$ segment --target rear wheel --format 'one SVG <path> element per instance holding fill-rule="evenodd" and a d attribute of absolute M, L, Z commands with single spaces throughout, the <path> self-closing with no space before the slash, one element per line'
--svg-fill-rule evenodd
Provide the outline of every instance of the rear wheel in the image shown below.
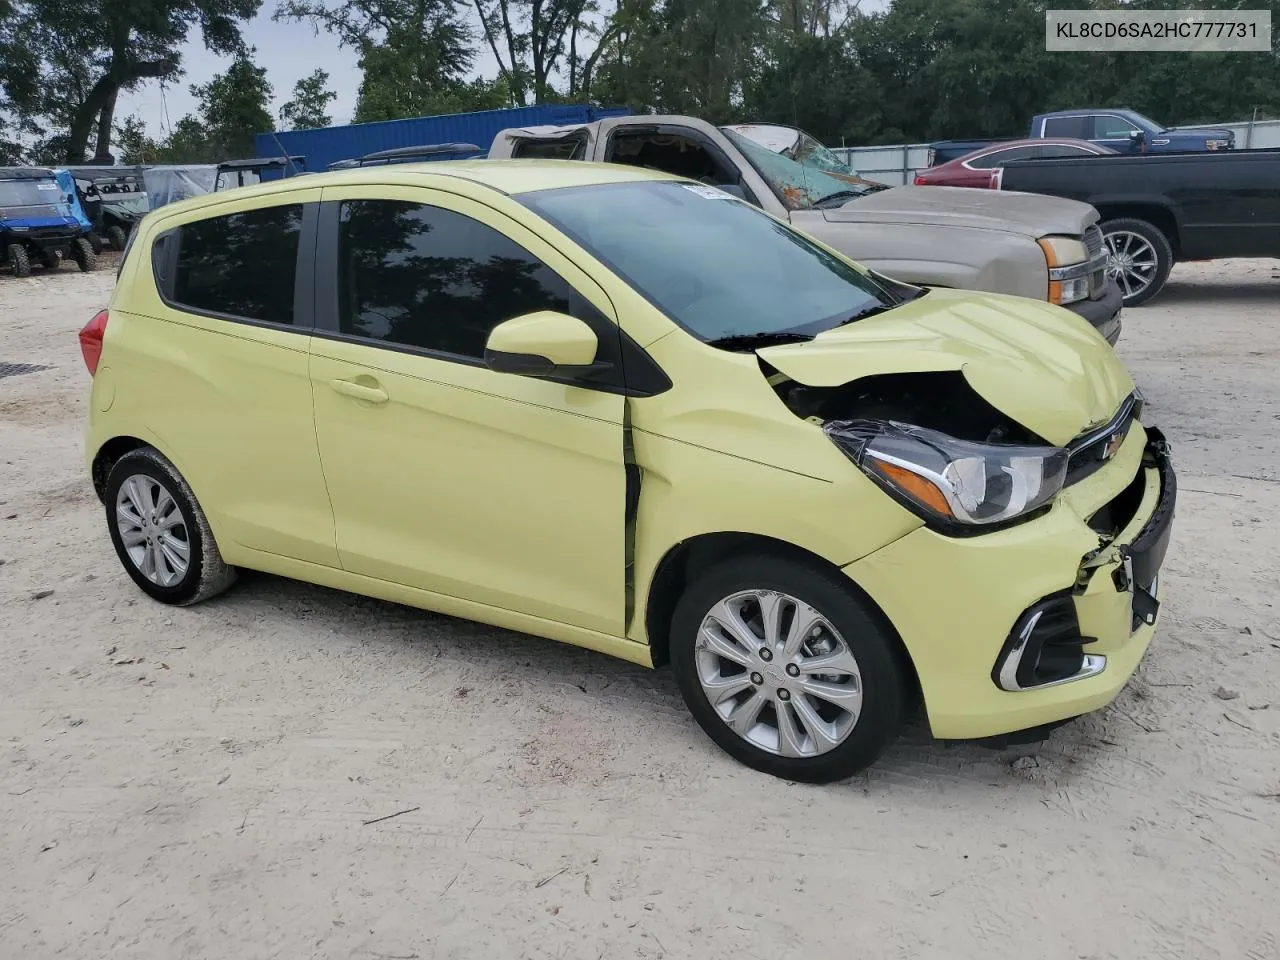
<path fill-rule="evenodd" d="M 29 277 L 31 273 L 31 265 L 27 251 L 22 244 L 10 244 L 7 248 L 8 259 L 11 270 L 16 277 Z"/>
<path fill-rule="evenodd" d="M 898 733 L 905 700 L 904 680 L 892 637 L 837 573 L 791 559 L 759 555 L 739 557 L 716 567 L 694 582 L 679 600 L 672 622 L 671 658 L 684 699 L 700 726 L 721 748 L 749 767 L 790 780 L 825 782 L 849 777 L 872 763 Z"/>
<path fill-rule="evenodd" d="M 123 228 L 117 225 L 114 225 L 108 228 L 107 233 L 108 239 L 113 249 L 119 252 L 123 250 L 127 240 L 127 233 Z"/>
<path fill-rule="evenodd" d="M 137 585 L 152 598 L 168 604 L 190 605 L 225 591 L 236 579 L 236 569 L 224 563 L 202 509 L 177 469 L 154 448 L 144 447 L 125 454 L 109 471 L 104 498 L 110 535 L 123 567 Z"/>
<path fill-rule="evenodd" d="M 1162 231 L 1149 222 L 1134 218 L 1120 218 L 1104 222 L 1101 227 L 1108 254 L 1108 275 L 1118 283 L 1124 296 L 1124 306 L 1131 307 L 1143 304 L 1156 295 L 1165 284 L 1173 265 L 1173 253 L 1168 239 Z"/>
<path fill-rule="evenodd" d="M 97 257 L 88 239 L 81 237 L 72 242 L 72 257 L 82 272 L 87 272 L 95 270 L 98 264 Z"/>

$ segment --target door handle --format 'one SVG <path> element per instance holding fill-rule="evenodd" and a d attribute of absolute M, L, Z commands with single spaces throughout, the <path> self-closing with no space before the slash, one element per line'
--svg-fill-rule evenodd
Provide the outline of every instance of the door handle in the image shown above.
<path fill-rule="evenodd" d="M 371 386 L 351 381 L 339 379 L 330 380 L 330 385 L 338 394 L 377 404 L 386 403 L 389 395 L 380 387 L 375 385 Z"/>

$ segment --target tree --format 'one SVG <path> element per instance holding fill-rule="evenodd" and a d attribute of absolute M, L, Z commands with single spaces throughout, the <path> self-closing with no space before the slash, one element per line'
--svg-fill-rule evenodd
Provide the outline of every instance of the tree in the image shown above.
<path fill-rule="evenodd" d="M 216 161 L 255 156 L 255 133 L 273 130 L 273 121 L 268 108 L 272 97 L 272 87 L 266 79 L 266 69 L 258 66 L 251 60 L 256 50 L 252 48 L 239 53 L 225 72 L 214 76 L 208 83 L 192 85 L 190 90 L 200 103 L 200 122 L 208 147 L 209 158 Z"/>
<path fill-rule="evenodd" d="M 232 54 L 243 46 L 238 23 L 255 15 L 262 0 L 7 0 L 13 5 L 10 32 L 20 48 L 30 51 L 36 69 L 16 67 L 3 57 L 6 83 L 11 86 L 17 73 L 26 72 L 28 89 L 23 92 L 24 107 L 33 114 L 42 115 L 65 135 L 65 161 L 82 162 L 92 133 L 96 130 L 95 159 L 109 161 L 115 104 L 120 90 L 131 90 L 147 80 L 174 78 L 180 71 L 179 48 L 194 25 L 199 24 L 204 44 L 215 53 Z"/>
<path fill-rule="evenodd" d="M 140 117 L 133 114 L 117 124 L 114 134 L 114 142 L 118 145 L 119 162 L 127 165 L 155 163 L 161 155 L 161 146 L 147 134 L 144 123 Z"/>
<path fill-rule="evenodd" d="M 583 67 L 588 77 L 593 61 L 578 54 L 578 36 L 589 37 L 596 29 L 591 19 L 600 11 L 594 0 L 471 0 L 485 40 L 498 63 L 500 74 L 510 87 L 515 103 L 526 103 L 531 93 L 535 102 L 542 102 L 555 95 L 550 80 L 563 63 L 569 70 L 568 86 L 572 93 L 582 88 Z"/>
<path fill-rule="evenodd" d="M 826 144 L 865 143 L 880 131 L 883 118 L 881 90 L 874 76 L 859 63 L 846 35 L 826 36 L 787 31 L 776 35 L 768 45 L 765 64 L 758 75 L 747 84 L 744 93 L 744 115 L 752 119 L 797 126 Z"/>
<path fill-rule="evenodd" d="M 294 88 L 293 99 L 284 104 L 280 111 L 280 118 L 289 130 L 301 130 L 328 127 L 332 122 L 331 117 L 325 112 L 328 104 L 337 98 L 337 94 L 328 88 L 329 73 L 322 69 L 318 69 L 309 76 L 298 80 Z"/>
<path fill-rule="evenodd" d="M 304 21 L 335 36 L 341 45 L 357 51 L 363 75 L 354 120 L 362 122 L 450 111 L 458 102 L 467 100 L 470 88 L 465 79 L 474 61 L 474 44 L 470 28 L 462 18 L 458 0 L 313 0 L 286 0 L 275 13 L 275 19 Z"/>

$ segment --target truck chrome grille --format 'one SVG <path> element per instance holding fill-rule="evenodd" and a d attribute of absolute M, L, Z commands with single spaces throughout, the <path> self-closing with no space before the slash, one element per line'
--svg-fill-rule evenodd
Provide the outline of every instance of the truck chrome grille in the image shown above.
<path fill-rule="evenodd" d="M 1087 253 L 1087 258 L 1091 259 L 1103 250 L 1103 239 L 1101 231 L 1097 225 L 1091 225 L 1086 230 L 1084 236 L 1084 243 Z"/>

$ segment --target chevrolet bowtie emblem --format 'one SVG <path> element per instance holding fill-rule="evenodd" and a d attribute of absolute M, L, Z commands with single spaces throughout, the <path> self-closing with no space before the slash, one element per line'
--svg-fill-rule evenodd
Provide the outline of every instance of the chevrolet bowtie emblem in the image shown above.
<path fill-rule="evenodd" d="M 1122 445 L 1125 438 L 1125 434 L 1117 430 L 1106 442 L 1102 451 L 1102 460 L 1110 460 Z"/>

